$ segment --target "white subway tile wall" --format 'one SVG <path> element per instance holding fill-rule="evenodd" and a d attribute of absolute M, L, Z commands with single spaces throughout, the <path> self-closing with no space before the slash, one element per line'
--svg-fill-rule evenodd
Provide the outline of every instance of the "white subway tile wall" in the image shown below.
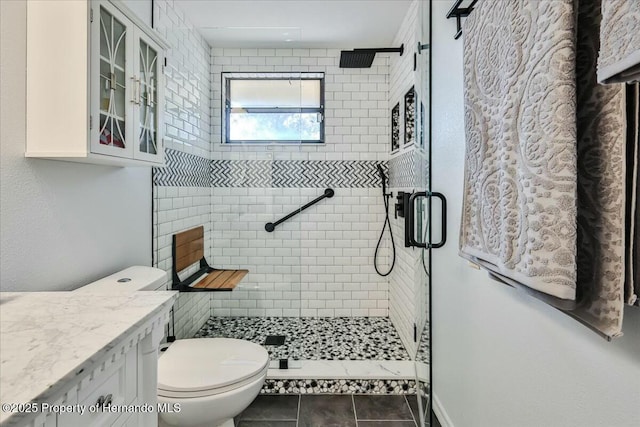
<path fill-rule="evenodd" d="M 388 316 L 388 281 L 376 274 L 373 265 L 373 255 L 385 215 L 379 188 L 351 188 L 343 184 L 331 199 L 326 199 L 278 227 L 272 234 L 264 230 L 265 222 L 272 222 L 296 209 L 322 193 L 323 188 L 226 188 L 214 187 L 212 191 L 212 259 L 215 266 L 250 269 L 250 273 L 237 289 L 230 293 L 215 293 L 212 298 L 213 314 L 217 316 Z M 315 161 L 354 160 L 384 161 L 388 158 L 389 130 L 388 92 L 389 82 L 388 55 L 378 55 L 370 69 L 342 69 L 338 67 L 340 49 L 230 49 L 213 47 L 211 60 L 212 82 L 212 160 L 311 160 Z M 273 72 L 304 71 L 325 73 L 325 145 L 221 145 L 221 72 L 243 72 Z M 385 244 L 380 255 L 383 269 L 388 263 L 388 250 Z"/>
<path fill-rule="evenodd" d="M 388 93 L 389 89 L 389 55 L 378 54 L 370 69 L 343 69 L 338 66 L 340 49 L 234 49 L 213 47 L 211 59 L 211 77 L 213 94 L 211 106 L 212 125 L 211 132 L 213 159 L 248 160 L 278 159 L 283 160 L 388 160 L 389 129 Z M 222 137 L 221 118 L 222 111 L 221 94 L 222 72 L 325 72 L 325 144 L 260 145 L 246 146 L 221 144 Z"/>
<path fill-rule="evenodd" d="M 277 227 L 273 233 L 265 232 L 265 224 L 284 216 L 321 194 L 321 189 L 213 188 L 212 261 L 217 266 L 227 268 L 247 268 L 251 272 L 232 293 L 214 293 L 212 304 L 215 316 L 388 316 L 388 282 L 375 273 L 372 265 L 375 246 L 384 217 L 378 189 L 360 189 L 336 188 L 334 198 L 324 200 Z M 387 267 L 386 251 L 382 255 L 382 267 Z"/>
<path fill-rule="evenodd" d="M 154 11 L 155 29 L 169 42 L 168 63 L 165 72 L 166 84 L 165 147 L 210 159 L 210 95 L 211 91 L 210 76 L 210 47 L 184 16 L 178 5 L 171 1 L 156 0 Z M 200 187 L 154 186 L 154 240 L 153 245 L 155 266 L 171 273 L 171 244 L 173 233 L 204 224 L 206 236 L 210 236 L 211 222 L 211 187 Z M 182 293 L 174 306 L 174 334 L 179 338 L 191 337 L 204 324 L 211 314 L 209 293 Z M 210 244 L 205 242 L 205 255 L 210 258 Z"/>
<path fill-rule="evenodd" d="M 391 223 L 396 241 L 396 264 L 393 272 L 390 276 L 389 316 L 410 355 L 414 355 L 417 347 L 414 341 L 414 322 L 420 332 L 424 324 L 427 302 L 426 297 L 428 290 L 421 257 L 422 249 L 404 247 L 404 218 L 391 218 Z M 400 150 L 391 154 L 391 158 L 412 156 L 416 174 L 425 171 L 418 163 L 425 163 L 425 156 L 414 145 L 404 146 L 404 96 L 416 83 L 418 76 L 414 69 L 413 57 L 417 44 L 416 36 L 418 21 L 418 3 L 413 1 L 394 40 L 393 46 L 404 43 L 406 53 L 401 57 L 391 57 L 389 65 L 390 71 L 390 84 L 388 106 L 390 111 L 396 103 L 400 103 Z M 411 184 L 406 181 L 414 181 L 414 187 L 391 187 L 395 195 L 399 191 L 410 192 L 422 190 L 420 176 L 417 180 L 399 179 L 404 185 Z M 408 165 L 408 162 L 390 162 L 390 168 Z M 390 174 L 398 177 L 405 176 L 402 171 L 390 170 Z"/>

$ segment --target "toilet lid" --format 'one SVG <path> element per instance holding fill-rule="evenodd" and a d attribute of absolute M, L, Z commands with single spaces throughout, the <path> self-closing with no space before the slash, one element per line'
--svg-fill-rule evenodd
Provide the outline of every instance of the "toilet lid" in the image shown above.
<path fill-rule="evenodd" d="M 175 341 L 158 360 L 158 390 L 181 392 L 191 392 L 211 390 L 237 384 L 257 375 L 266 369 L 269 361 L 268 353 L 262 346 L 243 340 L 223 338 L 194 338 Z"/>

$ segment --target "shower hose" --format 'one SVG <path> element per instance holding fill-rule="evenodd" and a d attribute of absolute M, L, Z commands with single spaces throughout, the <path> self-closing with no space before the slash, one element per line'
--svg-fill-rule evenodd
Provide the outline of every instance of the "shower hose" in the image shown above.
<path fill-rule="evenodd" d="M 374 257 L 374 267 L 377 274 L 383 277 L 388 276 L 392 271 L 394 267 L 396 260 L 396 252 L 394 239 L 389 217 L 389 198 L 383 189 L 383 200 L 385 208 L 385 219 L 381 233 L 378 241 L 376 247 Z M 388 227 L 391 240 L 392 252 L 392 260 L 391 265 L 388 271 L 384 273 L 380 271 L 377 263 L 378 257 L 378 253 L 381 245 L 385 230 Z"/>
<path fill-rule="evenodd" d="M 374 267 L 377 274 L 383 277 L 388 276 L 392 271 L 394 267 L 396 259 L 396 254 L 394 238 L 390 224 L 388 208 L 388 197 L 384 194 L 383 197 L 385 208 L 385 220 L 376 248 L 374 256 Z M 392 262 L 389 270 L 385 273 L 381 272 L 377 264 L 378 254 L 384 234 L 384 232 L 387 226 L 389 227 L 389 231 L 392 247 Z M 431 277 L 429 271 L 426 265 L 425 256 L 426 249 L 422 249 L 421 258 L 423 268 L 427 277 Z M 423 241 L 426 241 L 430 224 L 429 218 L 427 218 L 427 222 L 424 230 Z"/>

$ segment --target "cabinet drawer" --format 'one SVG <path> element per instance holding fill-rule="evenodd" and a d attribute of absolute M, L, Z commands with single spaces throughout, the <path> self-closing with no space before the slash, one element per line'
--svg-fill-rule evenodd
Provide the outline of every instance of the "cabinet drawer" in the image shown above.
<path fill-rule="evenodd" d="M 60 414 L 58 417 L 58 425 L 63 426 L 110 426 L 120 414 L 116 412 L 103 411 L 97 408 L 98 399 L 111 395 L 111 405 L 120 405 L 124 404 L 124 388 L 126 373 L 124 359 L 115 370 L 105 377 L 101 376 L 94 380 L 98 383 L 84 399 L 79 401 L 80 408 L 85 408 L 84 414 L 75 413 L 67 414 Z"/>

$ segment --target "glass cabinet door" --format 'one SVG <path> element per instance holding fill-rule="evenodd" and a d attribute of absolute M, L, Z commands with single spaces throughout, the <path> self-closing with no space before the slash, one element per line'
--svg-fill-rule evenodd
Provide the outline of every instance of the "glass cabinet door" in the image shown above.
<path fill-rule="evenodd" d="M 134 158 L 144 160 L 161 161 L 162 154 L 161 115 L 158 110 L 162 93 L 161 77 L 163 61 L 159 54 L 161 50 L 155 43 L 140 32 L 136 32 L 135 39 L 135 86 L 134 90 L 137 95 L 135 118 L 135 139 Z"/>
<path fill-rule="evenodd" d="M 122 157 L 131 157 L 132 153 L 131 130 L 131 99 L 128 95 L 132 73 L 132 65 L 128 52 L 131 48 L 132 42 L 132 25 L 128 19 L 116 9 L 107 3 L 98 2 L 93 10 L 92 35 L 92 73 L 99 73 L 98 78 L 94 75 L 92 81 L 92 110 L 91 125 L 92 131 L 91 152 Z"/>

